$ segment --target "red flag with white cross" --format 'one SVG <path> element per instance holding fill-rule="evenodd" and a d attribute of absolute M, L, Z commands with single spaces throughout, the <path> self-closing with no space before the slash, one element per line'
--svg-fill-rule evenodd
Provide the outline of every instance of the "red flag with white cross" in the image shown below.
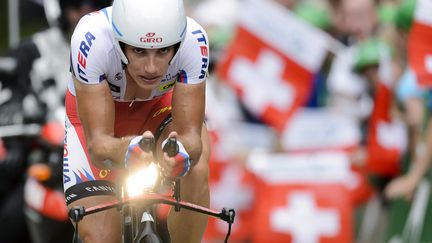
<path fill-rule="evenodd" d="M 248 171 L 239 163 L 233 163 L 230 157 L 225 154 L 218 152 L 222 148 L 220 145 L 225 142 L 224 137 L 220 135 L 218 131 L 210 129 L 212 152 L 210 158 L 209 167 L 211 172 L 209 176 L 210 194 L 210 203 L 212 207 L 220 209 L 224 207 L 233 208 L 236 210 L 235 222 L 232 226 L 230 237 L 230 241 L 241 242 L 245 242 L 250 241 L 253 221 L 253 217 L 252 213 L 254 209 L 254 186 L 255 180 L 253 174 Z M 204 236 L 204 242 L 221 242 L 225 239 L 228 228 L 226 222 L 210 217 L 208 223 Z"/>
<path fill-rule="evenodd" d="M 353 228 L 352 219 L 353 207 L 349 190 L 349 185 L 353 183 L 348 158 L 344 153 L 323 152 L 312 154 L 308 153 L 300 154 L 266 154 L 256 155 L 249 160 L 250 168 L 257 176 L 256 200 L 254 205 L 254 227 L 252 233 L 252 243 L 301 243 L 305 242 L 322 243 L 328 243 L 332 242 L 345 243 L 353 242 Z"/>
<path fill-rule="evenodd" d="M 391 109 L 393 97 L 390 85 L 381 80 L 377 85 L 374 103 L 374 107 L 369 121 L 367 139 L 367 148 L 368 154 L 366 162 L 366 169 L 368 173 L 383 176 L 394 176 L 400 173 L 400 161 L 407 147 L 407 132 L 405 124 L 401 121 L 392 117 Z"/>
<path fill-rule="evenodd" d="M 253 243 L 268 243 L 270 238 L 272 243 L 300 243 L 304 242 L 323 243 L 331 243 L 333 242 L 346 243 L 352 242 L 352 234 L 351 228 L 352 210 L 347 190 L 341 185 L 331 184 L 319 185 L 307 184 L 303 185 L 297 184 L 280 185 L 276 186 L 263 184 L 260 190 L 267 192 L 263 196 L 258 198 L 254 221 L 262 222 L 253 229 Z"/>
<path fill-rule="evenodd" d="M 236 210 L 235 222 L 232 226 L 230 241 L 239 242 L 245 242 L 250 241 L 251 237 L 252 228 L 254 221 L 253 217 L 255 194 L 255 182 L 253 174 L 246 170 L 241 165 L 234 163 L 211 161 L 210 168 L 212 172 L 210 176 L 210 189 L 211 193 L 210 198 L 210 204 L 215 208 L 220 209 L 224 207 L 233 208 Z M 209 218 L 206 232 L 204 238 L 209 242 L 222 242 L 226 235 L 228 227 L 226 222 L 213 218 Z"/>
<path fill-rule="evenodd" d="M 330 45 L 330 37 L 322 31 L 310 25 L 299 19 L 288 10 L 273 1 L 249 0 L 242 3 L 236 34 L 228 48 L 224 59 L 219 63 L 217 71 L 220 77 L 234 88 L 248 111 L 276 129 L 281 130 L 294 111 L 305 103 L 311 93 L 313 76 L 321 67 Z"/>
<path fill-rule="evenodd" d="M 417 0 L 416 4 L 414 21 L 410 33 L 408 44 L 408 56 L 409 64 L 416 75 L 419 84 L 424 87 L 432 87 L 432 0 Z"/>

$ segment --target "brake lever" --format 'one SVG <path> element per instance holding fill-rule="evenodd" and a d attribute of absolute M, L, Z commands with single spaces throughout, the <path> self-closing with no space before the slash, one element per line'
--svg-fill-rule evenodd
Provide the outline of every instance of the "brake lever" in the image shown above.
<path fill-rule="evenodd" d="M 179 147 L 177 143 L 177 138 L 175 137 L 170 137 L 167 142 L 164 146 L 162 151 L 167 153 L 169 157 L 172 157 L 176 156 L 179 151 Z"/>
<path fill-rule="evenodd" d="M 164 144 L 163 151 L 165 152 L 169 155 L 167 156 L 173 157 L 177 155 L 179 151 L 179 147 L 177 142 L 177 138 L 175 137 L 170 137 L 165 145 Z M 175 179 L 174 184 L 174 195 L 173 195 L 177 203 L 174 207 L 174 208 L 176 212 L 180 211 L 181 207 L 180 208 L 179 202 L 181 201 L 180 188 L 180 179 Z"/>
<path fill-rule="evenodd" d="M 155 142 L 154 138 L 152 137 L 144 137 L 140 140 L 139 145 L 139 146 L 143 151 L 148 153 L 154 150 Z"/>

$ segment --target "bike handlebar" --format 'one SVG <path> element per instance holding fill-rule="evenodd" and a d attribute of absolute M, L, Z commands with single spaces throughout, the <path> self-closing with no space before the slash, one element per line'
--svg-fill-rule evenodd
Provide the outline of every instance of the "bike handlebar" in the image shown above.
<path fill-rule="evenodd" d="M 229 226 L 225 241 L 227 242 L 231 232 L 231 227 L 234 222 L 235 216 L 235 210 L 233 209 L 224 208 L 220 211 L 216 211 L 208 208 L 191 203 L 183 201 L 178 201 L 173 198 L 169 196 L 153 193 L 147 193 L 149 194 L 141 195 L 136 197 L 130 198 L 125 199 L 121 201 L 114 201 L 110 202 L 100 205 L 87 208 L 87 209 L 83 206 L 75 206 L 69 210 L 69 216 L 73 222 L 77 224 L 80 221 L 86 216 L 92 214 L 106 210 L 114 208 L 121 208 L 123 205 L 131 203 L 144 203 L 148 205 L 159 204 L 164 204 L 182 208 L 188 210 L 200 213 L 220 219 L 228 223 Z"/>
<path fill-rule="evenodd" d="M 83 219 L 84 216 L 114 208 L 121 208 L 127 204 L 132 203 L 144 203 L 149 206 L 155 204 L 164 204 L 174 206 L 175 211 L 179 211 L 181 208 L 204 214 L 210 216 L 220 219 L 228 223 L 229 226 L 225 240 L 227 242 L 231 232 L 231 227 L 234 221 L 235 215 L 235 210 L 224 208 L 220 211 L 216 211 L 211 209 L 187 202 L 180 200 L 180 186 L 179 179 L 176 179 L 174 185 L 174 195 L 172 196 L 163 195 L 155 193 L 150 193 L 130 198 L 120 198 L 119 200 L 106 203 L 101 205 L 88 208 L 87 209 L 82 206 L 75 206 L 69 210 L 69 218 L 76 224 Z M 162 150 L 167 153 L 171 157 L 175 156 L 179 152 L 179 148 L 176 137 L 169 137 Z M 155 143 L 154 138 L 150 137 L 144 137 L 139 141 L 139 145 L 142 150 L 146 152 L 154 151 Z M 75 229 L 77 232 L 77 224 Z"/>
<path fill-rule="evenodd" d="M 166 152 L 170 157 L 174 157 L 179 152 L 179 148 L 176 137 L 170 137 L 167 142 L 164 146 L 163 148 L 163 152 Z M 154 151 L 155 143 L 155 141 L 153 137 L 143 137 L 139 142 L 139 147 L 145 152 L 147 152 Z"/>

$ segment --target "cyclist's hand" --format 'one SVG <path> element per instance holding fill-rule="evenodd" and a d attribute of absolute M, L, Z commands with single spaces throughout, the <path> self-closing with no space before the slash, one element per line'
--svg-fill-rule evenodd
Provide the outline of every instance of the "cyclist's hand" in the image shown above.
<path fill-rule="evenodd" d="M 152 132 L 146 131 L 142 136 L 138 136 L 133 138 L 129 144 L 128 148 L 125 155 L 125 169 L 133 169 L 142 165 L 151 162 L 153 159 L 153 155 L 151 147 L 153 146 L 154 142 L 154 138 Z M 141 141 L 147 139 L 151 143 L 150 145 L 147 141 L 144 145 Z"/>
<path fill-rule="evenodd" d="M 176 138 L 178 133 L 172 132 L 166 140 L 162 142 L 162 147 L 164 150 L 164 158 L 162 163 L 161 161 L 161 165 L 164 175 L 169 178 L 175 179 L 186 175 L 190 169 L 191 163 L 189 155 L 186 151 L 182 143 L 176 140 L 177 145 L 176 151 L 172 154 L 168 151 L 166 151 L 166 145 L 171 138 Z"/>

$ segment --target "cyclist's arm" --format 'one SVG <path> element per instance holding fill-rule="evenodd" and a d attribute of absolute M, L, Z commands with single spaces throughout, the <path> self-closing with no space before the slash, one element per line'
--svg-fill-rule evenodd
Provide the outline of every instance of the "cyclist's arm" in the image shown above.
<path fill-rule="evenodd" d="M 115 115 L 114 106 L 114 102 L 106 80 L 98 84 L 85 84 L 79 81 L 74 78 L 74 83 L 75 87 L 78 113 L 83 127 L 87 144 L 87 148 L 90 159 L 96 166 L 102 167 L 105 160 L 110 160 L 119 166 L 123 164 L 125 153 L 132 137 L 122 139 L 114 137 L 114 119 Z"/>
<path fill-rule="evenodd" d="M 197 163 L 201 155 L 202 149 L 201 133 L 205 115 L 205 81 L 198 84 L 189 84 L 177 83 L 173 94 L 172 103 L 173 128 L 178 134 L 179 140 L 184 146 L 189 155 L 192 160 L 192 164 Z"/>

